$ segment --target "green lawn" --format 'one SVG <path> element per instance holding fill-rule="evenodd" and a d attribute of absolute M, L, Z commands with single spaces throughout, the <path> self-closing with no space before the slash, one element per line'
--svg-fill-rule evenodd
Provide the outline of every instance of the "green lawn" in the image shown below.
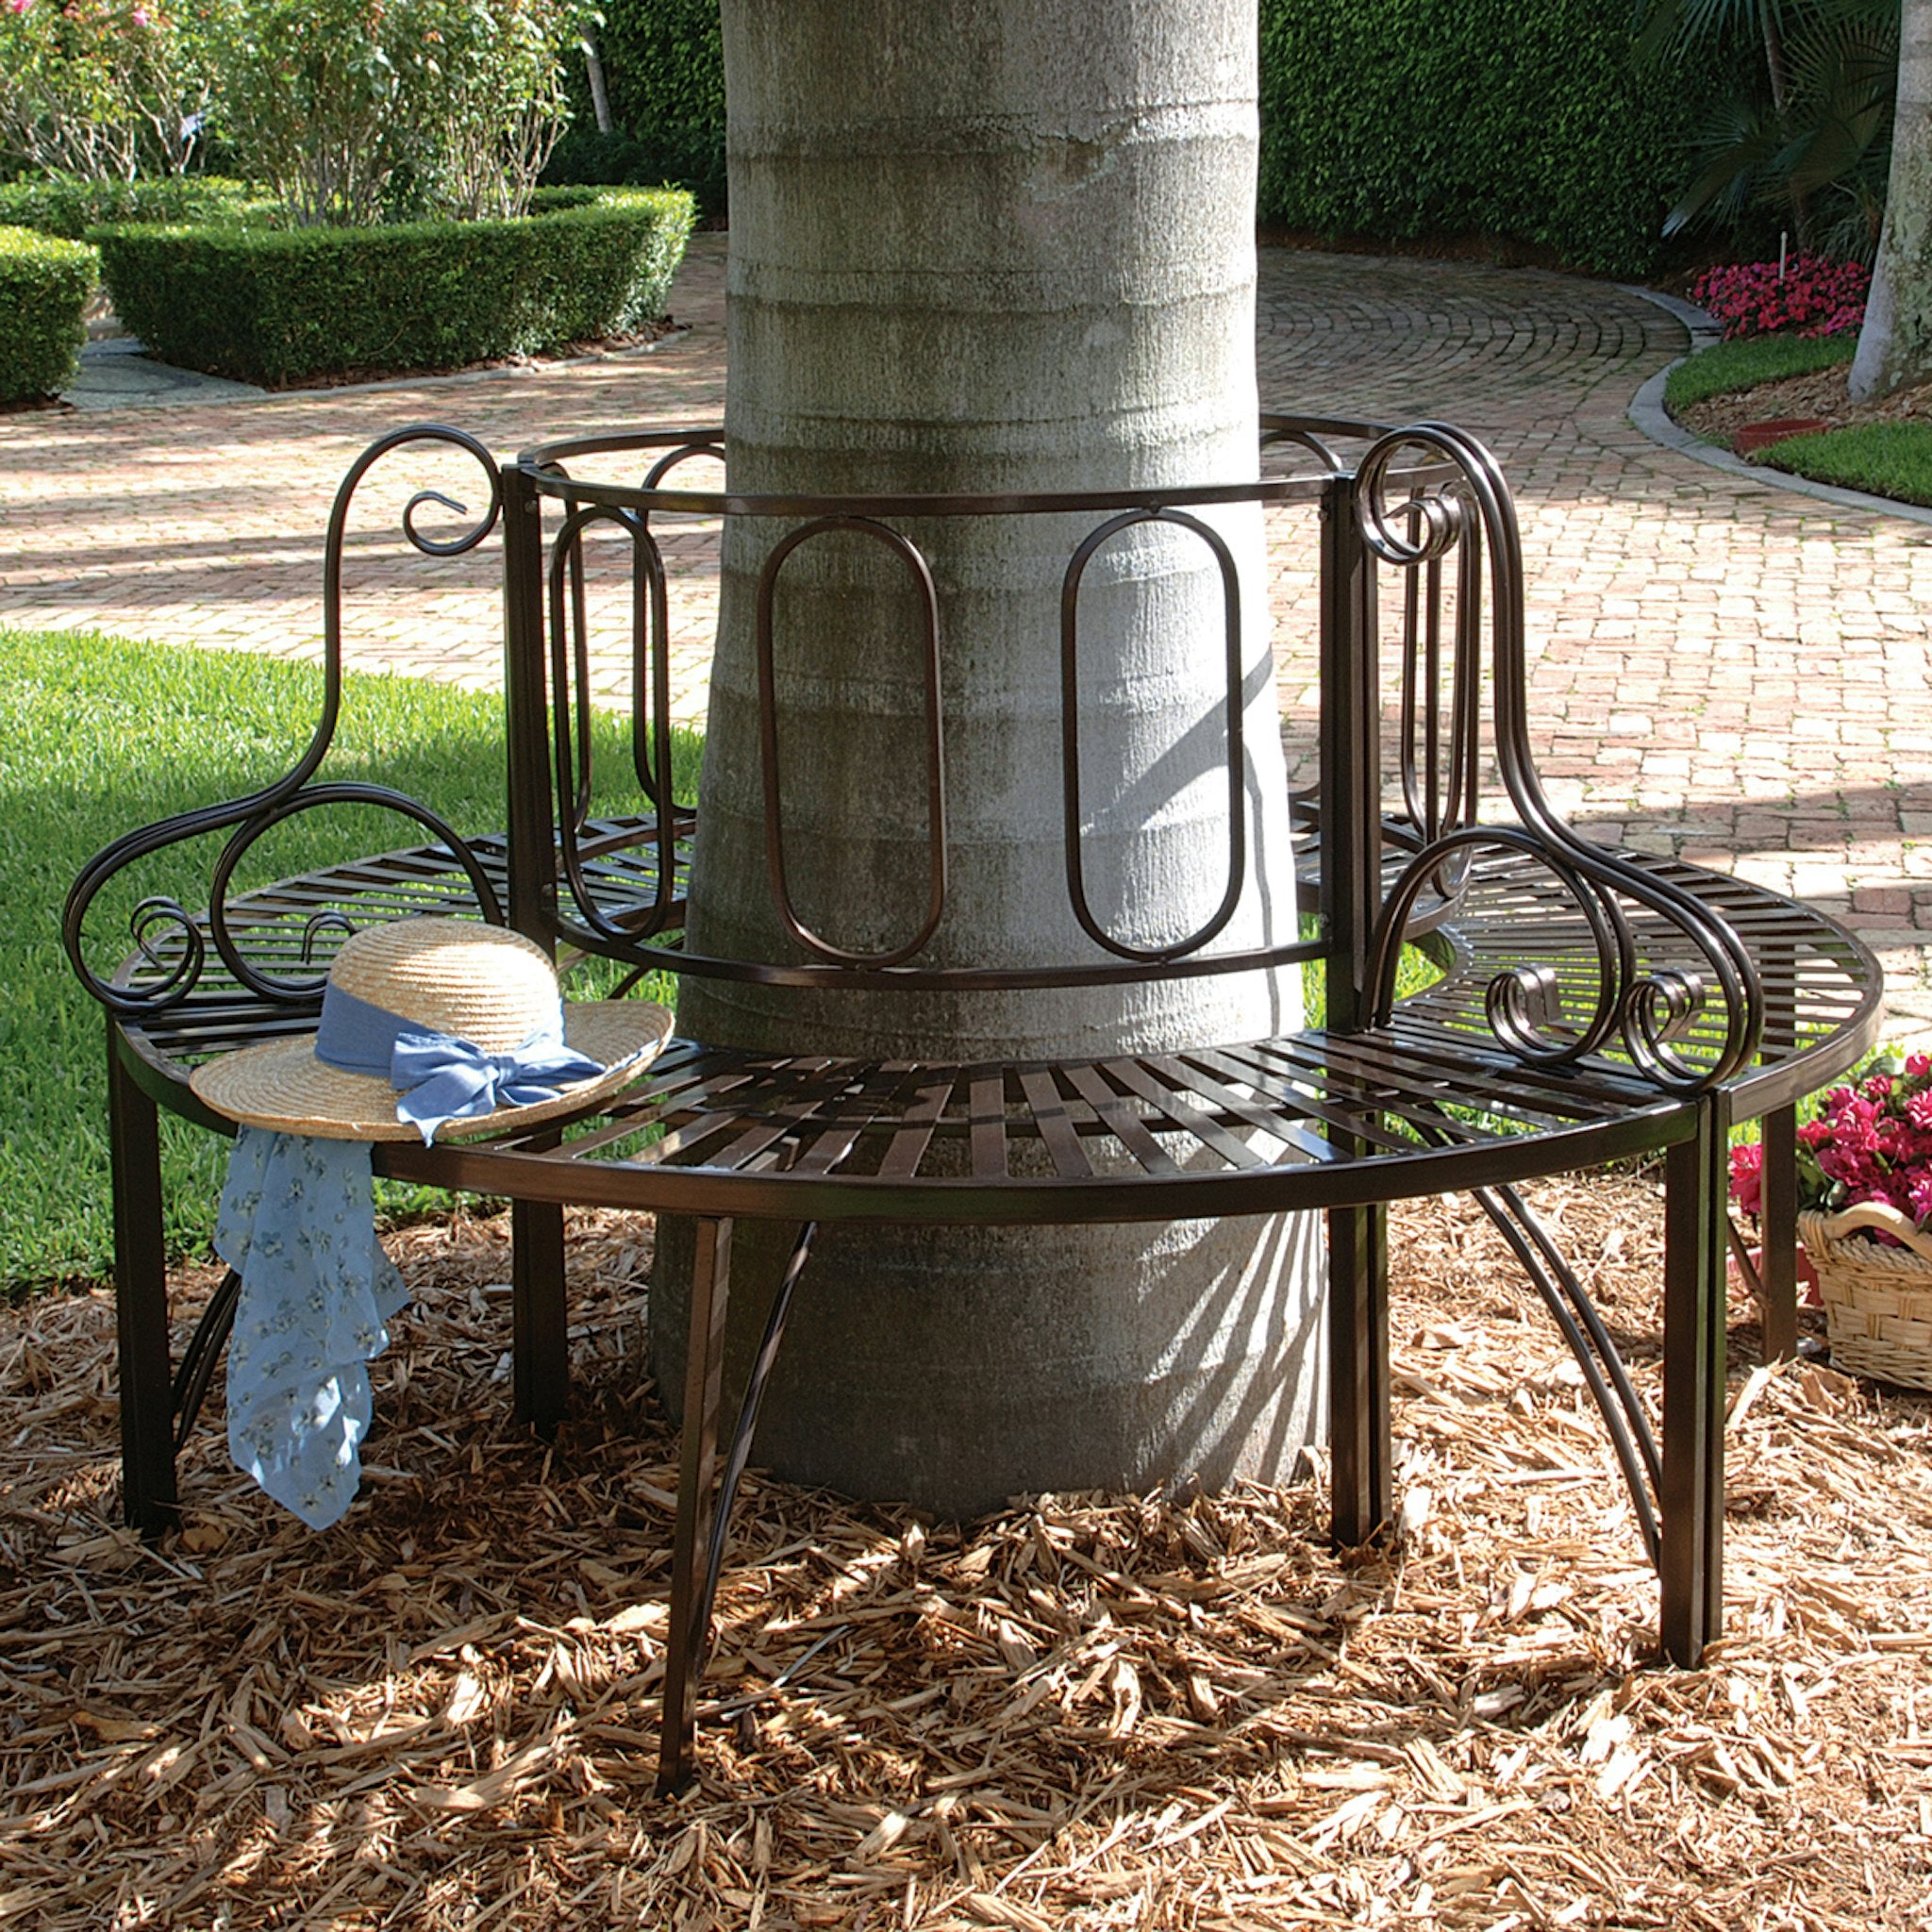
<path fill-rule="evenodd" d="M 1783 472 L 1902 502 L 1932 507 L 1932 425 L 1910 421 L 1886 421 L 1786 439 L 1759 453 L 1753 460 Z M 1813 340 L 1780 336 L 1749 338 L 1719 344 L 1691 357 L 1670 373 L 1666 388 L 1666 406 L 1674 413 L 1714 396 L 1747 392 L 1760 385 L 1851 362 L 1857 347 L 1856 334 Z"/>
<path fill-rule="evenodd" d="M 1815 480 L 1917 505 L 1932 506 L 1932 425 L 1903 420 L 1868 423 L 1816 434 L 1794 436 L 1768 447 L 1757 459 L 1767 466 Z"/>
<path fill-rule="evenodd" d="M 280 776 L 307 742 L 321 698 L 321 671 L 240 655 L 134 643 L 84 634 L 0 631 L 0 903 L 8 911 L 0 941 L 0 1053 L 12 1073 L 0 1104 L 0 1283 L 11 1289 L 104 1274 L 111 1257 L 102 1013 L 73 975 L 60 947 L 60 908 L 75 874 L 92 853 L 126 830 L 193 807 L 233 797 Z M 341 725 L 322 776 L 386 782 L 427 804 L 467 835 L 501 829 L 505 820 L 500 701 L 408 678 L 349 676 Z M 294 820 L 262 841 L 237 885 L 242 888 L 424 838 L 409 822 L 378 811 L 333 809 Z M 127 920 L 138 898 L 158 892 L 202 907 L 218 841 L 206 839 L 156 855 L 101 895 L 88 924 L 95 970 L 108 970 L 128 951 Z M 204 1245 L 209 1235 L 226 1142 L 163 1116 L 163 1154 L 172 1252 Z M 599 721 L 599 770 L 627 770 L 627 723 L 615 717 Z M 613 792 L 599 808 L 632 808 L 636 796 Z M 684 747 L 694 778 L 695 741 Z"/>
<path fill-rule="evenodd" d="M 1666 381 L 1666 406 L 1673 413 L 1714 396 L 1742 392 L 1759 385 L 1849 363 L 1857 350 L 1856 333 L 1811 339 L 1790 336 L 1759 336 L 1718 343 L 1686 359 L 1671 371 Z"/>

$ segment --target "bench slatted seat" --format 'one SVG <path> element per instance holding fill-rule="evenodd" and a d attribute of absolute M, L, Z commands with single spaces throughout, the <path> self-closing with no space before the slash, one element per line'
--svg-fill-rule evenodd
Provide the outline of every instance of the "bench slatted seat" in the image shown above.
<path fill-rule="evenodd" d="M 1873 955 L 1826 917 L 1745 881 L 1582 840 L 1549 807 L 1529 759 L 1520 541 L 1508 493 L 1489 453 L 1458 430 L 1265 418 L 1263 441 L 1302 466 L 1254 484 L 1037 498 L 758 498 L 677 488 L 672 470 L 720 446 L 716 430 L 652 430 L 538 447 L 503 469 L 510 810 L 501 874 L 508 922 L 543 943 L 613 958 L 631 972 L 872 991 L 1100 986 L 1134 977 L 1305 969 L 1320 980 L 1324 1022 L 1274 1036 L 1039 1061 L 866 1060 L 675 1040 L 635 1089 L 567 1128 L 376 1151 L 379 1173 L 508 1196 L 517 1207 L 519 1399 L 540 1418 L 562 1402 L 561 1208 L 569 1203 L 696 1216 L 700 1229 L 689 1307 L 683 1448 L 660 1751 L 666 1787 L 689 1778 L 696 1694 L 735 1487 L 818 1224 L 887 1219 L 943 1224 L 1135 1223 L 1319 1209 L 1327 1219 L 1334 1533 L 1351 1544 L 1372 1537 L 1392 1514 L 1386 1207 L 1398 1199 L 1468 1189 L 1503 1230 L 1574 1353 L 1604 1418 L 1660 1582 L 1660 1634 L 1671 1657 L 1693 1663 L 1721 1626 L 1726 1141 L 1734 1121 L 1766 1119 L 1767 1255 L 1790 1228 L 1794 1103 L 1857 1060 L 1877 1035 L 1880 978 Z M 845 955 L 797 924 L 786 957 L 738 960 L 696 953 L 680 926 L 614 891 L 658 893 L 602 849 L 584 721 L 593 701 L 582 625 L 585 529 L 610 523 L 625 532 L 645 624 L 636 657 L 660 702 L 665 566 L 655 518 L 774 519 L 758 624 L 761 666 L 774 649 L 771 578 L 811 532 L 864 522 L 916 553 L 915 532 L 933 518 L 1054 516 L 1097 530 L 1147 522 L 1196 532 L 1220 506 L 1320 517 L 1320 781 L 1292 810 L 1307 841 L 1296 872 L 1312 931 L 1248 950 L 1217 950 L 1211 931 L 1141 953 L 1097 931 L 1091 959 L 981 971 Z M 1662 1416 L 1649 1414 L 1584 1288 L 1517 1184 L 1643 1154 L 1661 1155 L 1667 1191 Z M 744 1216 L 800 1228 L 728 1444 L 724 1436 L 720 1343 L 729 1287 L 727 1224 Z M 1775 1262 L 1763 1280 L 1768 1346 L 1790 1346 L 1794 1289 Z M 1426 954 L 1441 976 L 1397 999 L 1404 947 Z M 1073 553 L 1060 650 L 1074 663 L 1082 549 Z M 784 819 L 774 752 L 763 772 L 768 849 Z M 129 1038 L 162 1041 L 145 1017 L 115 1014 L 118 1067 Z M 596 475 L 604 461 L 648 467 L 641 486 Z M 1078 812 L 1068 809 L 1068 880 L 1080 877 Z M 934 814 L 931 876 L 945 878 L 943 813 Z M 139 1375 L 123 1342 L 124 1417 Z M 784 909 L 783 858 L 770 858 L 770 888 Z M 286 958 L 293 919 L 266 924 Z M 1077 770 L 1078 723 L 1061 719 Z M 145 1481 L 132 1446 L 130 1495 Z"/>

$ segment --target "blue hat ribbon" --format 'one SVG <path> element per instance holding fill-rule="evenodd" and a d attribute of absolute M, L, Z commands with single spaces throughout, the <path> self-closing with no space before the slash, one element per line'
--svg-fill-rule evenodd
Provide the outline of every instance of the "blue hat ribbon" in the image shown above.
<path fill-rule="evenodd" d="M 332 983 L 326 989 L 314 1048 L 318 1059 L 341 1072 L 386 1078 L 397 1091 L 396 1119 L 419 1126 L 426 1145 L 446 1121 L 488 1116 L 501 1107 L 530 1105 L 558 1098 L 563 1089 L 607 1071 L 603 1064 L 568 1046 L 563 1041 L 561 1002 L 553 1017 L 508 1053 L 491 1053 L 460 1036 L 439 1032 L 365 1002 Z"/>

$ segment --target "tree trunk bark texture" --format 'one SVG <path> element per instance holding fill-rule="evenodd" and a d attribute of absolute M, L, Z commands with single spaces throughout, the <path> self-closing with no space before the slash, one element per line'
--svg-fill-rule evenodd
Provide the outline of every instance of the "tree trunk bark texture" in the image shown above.
<path fill-rule="evenodd" d="M 1847 385 L 1853 401 L 1877 399 L 1901 387 L 1932 379 L 1932 0 L 1903 0 L 1898 80 L 1887 203 L 1867 310 Z"/>
<path fill-rule="evenodd" d="M 1253 209 L 1257 23 L 1250 0 L 724 0 L 732 204 L 728 469 L 734 491 L 1037 491 L 1240 480 L 1256 475 Z M 1309 1226 L 1254 1222 L 1144 1229 L 829 1228 L 804 1280 L 757 1454 L 788 1476 L 966 1515 L 1021 1491 L 1290 1474 L 1316 1424 L 1318 1257 Z M 950 874 L 944 917 L 918 963 L 989 966 L 1088 962 L 1099 957 L 1068 906 L 1060 823 L 1058 615 L 1062 571 L 1093 518 L 928 519 L 906 528 L 931 566 L 940 599 Z M 1223 580 L 1198 536 L 1148 526 L 1115 541 L 1089 566 L 1081 611 L 1082 858 L 1093 908 L 1109 932 L 1141 945 L 1195 930 L 1220 901 L 1227 869 Z M 871 540 L 842 535 L 808 542 L 785 566 L 775 608 L 781 818 L 795 906 L 813 931 L 854 951 L 888 950 L 922 925 L 929 843 L 916 603 L 905 564 Z M 1090 1054 L 1260 1037 L 1299 1020 L 1294 976 L 1252 974 L 1094 991 L 810 993 L 686 979 L 680 1024 L 694 1036 L 786 1051 L 954 1060 Z M 690 931 L 695 952 L 795 959 L 766 889 L 752 612 L 758 568 L 784 529 L 741 520 L 728 528 Z M 1295 916 L 1258 516 L 1208 512 L 1241 564 L 1249 878 L 1226 946 L 1289 936 Z M 672 1230 L 652 1318 L 660 1388 L 680 1387 L 683 1306 Z M 734 1295 L 761 1304 L 791 1230 L 740 1228 Z"/>

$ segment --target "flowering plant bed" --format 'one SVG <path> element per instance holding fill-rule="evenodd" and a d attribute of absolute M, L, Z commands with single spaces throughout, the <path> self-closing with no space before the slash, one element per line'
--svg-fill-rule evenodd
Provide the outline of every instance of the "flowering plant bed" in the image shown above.
<path fill-rule="evenodd" d="M 1799 1208 L 1835 1213 L 1863 1202 L 1881 1202 L 1901 1211 L 1917 1227 L 1932 1217 L 1932 1056 L 1915 1053 L 1899 1065 L 1886 1060 L 1875 1061 L 1860 1081 L 1828 1090 L 1819 1115 L 1797 1127 Z M 1730 1194 L 1741 1209 L 1755 1218 L 1761 1212 L 1762 1144 L 1754 1142 L 1736 1145 L 1730 1152 Z"/>
<path fill-rule="evenodd" d="M 1721 322 L 1725 339 L 1789 332 L 1803 337 L 1822 337 L 1856 331 L 1862 324 L 1871 271 L 1862 264 L 1802 254 L 1782 263 L 1769 261 L 1723 265 L 1707 270 L 1691 287 L 1691 299 Z"/>
<path fill-rule="evenodd" d="M 1902 1070 L 1881 1061 L 1860 1081 L 1829 1091 L 1821 1114 L 1797 1128 L 1799 1230 L 1807 1257 L 1816 1272 L 1836 1364 L 1912 1387 L 1932 1388 L 1932 1238 L 1920 1231 L 1932 1216 L 1932 1056 L 1908 1056 Z M 1730 1151 L 1730 1192 L 1740 1207 L 1754 1217 L 1762 1211 L 1762 1146 L 1752 1142 Z"/>

